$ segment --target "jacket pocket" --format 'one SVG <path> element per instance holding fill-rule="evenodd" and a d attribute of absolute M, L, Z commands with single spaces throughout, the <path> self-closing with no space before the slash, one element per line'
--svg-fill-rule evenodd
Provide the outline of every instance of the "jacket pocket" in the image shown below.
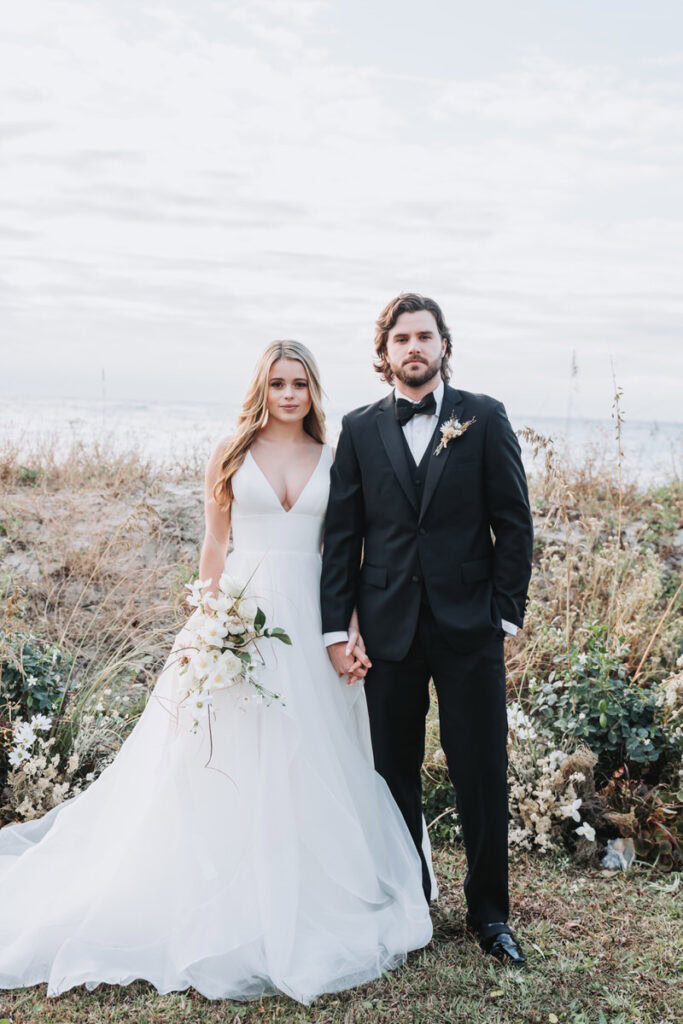
<path fill-rule="evenodd" d="M 360 576 L 361 582 L 380 588 L 385 588 L 387 584 L 387 571 L 386 567 L 377 567 L 364 562 L 361 568 L 361 572 Z"/>
<path fill-rule="evenodd" d="M 462 582 L 469 583 L 484 581 L 490 578 L 492 574 L 492 562 L 490 558 L 486 558 L 460 564 Z"/>

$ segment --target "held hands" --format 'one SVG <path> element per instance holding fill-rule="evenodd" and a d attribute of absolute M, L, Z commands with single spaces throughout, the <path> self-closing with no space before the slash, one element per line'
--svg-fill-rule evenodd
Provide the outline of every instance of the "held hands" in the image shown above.
<path fill-rule="evenodd" d="M 346 681 L 349 685 L 365 677 L 371 663 L 364 651 L 356 644 L 351 648 L 351 638 L 347 641 L 342 641 L 328 646 L 327 651 L 333 666 L 339 677 L 347 676 Z"/>
<path fill-rule="evenodd" d="M 347 685 L 354 683 L 365 677 L 372 664 L 365 651 L 365 645 L 359 631 L 357 614 L 354 608 L 348 631 L 348 640 L 328 646 L 327 651 L 333 666 L 339 677 L 347 676 Z"/>

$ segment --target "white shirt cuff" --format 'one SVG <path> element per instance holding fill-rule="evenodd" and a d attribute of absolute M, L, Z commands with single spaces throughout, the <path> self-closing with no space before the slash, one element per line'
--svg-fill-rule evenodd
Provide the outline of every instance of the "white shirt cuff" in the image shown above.
<path fill-rule="evenodd" d="M 339 631 L 335 632 L 323 633 L 323 639 L 326 647 L 339 642 L 344 642 L 348 640 L 348 631 Z"/>
<path fill-rule="evenodd" d="M 517 635 L 518 627 L 514 624 L 506 620 L 501 619 L 501 624 L 503 629 L 508 633 L 513 636 Z"/>

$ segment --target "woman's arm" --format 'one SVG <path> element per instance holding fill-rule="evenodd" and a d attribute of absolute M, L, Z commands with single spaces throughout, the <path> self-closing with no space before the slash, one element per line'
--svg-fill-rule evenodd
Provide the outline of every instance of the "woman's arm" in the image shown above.
<path fill-rule="evenodd" d="M 205 489 L 204 500 L 205 528 L 199 563 L 199 576 L 201 580 L 212 580 L 203 593 L 217 596 L 219 580 L 222 573 L 228 548 L 230 531 L 230 511 L 219 507 L 213 496 L 213 489 L 219 477 L 222 458 L 229 440 L 227 437 L 218 443 L 208 462 L 205 474 Z"/>

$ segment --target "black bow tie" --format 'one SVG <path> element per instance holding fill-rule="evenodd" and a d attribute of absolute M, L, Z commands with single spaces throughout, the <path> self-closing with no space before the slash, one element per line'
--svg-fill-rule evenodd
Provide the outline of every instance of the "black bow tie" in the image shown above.
<path fill-rule="evenodd" d="M 403 426 L 415 415 L 436 415 L 436 400 L 432 391 L 419 402 L 413 402 L 407 399 L 397 397 L 395 404 L 395 411 L 396 417 L 400 425 Z"/>

